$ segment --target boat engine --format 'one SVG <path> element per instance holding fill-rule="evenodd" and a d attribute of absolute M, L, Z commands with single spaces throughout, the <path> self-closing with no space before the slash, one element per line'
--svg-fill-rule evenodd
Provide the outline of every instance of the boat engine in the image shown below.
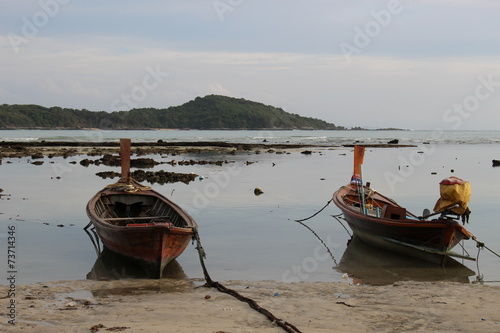
<path fill-rule="evenodd" d="M 434 212 L 442 212 L 445 214 L 450 212 L 461 217 L 463 224 L 468 223 L 469 217 L 471 212 L 468 206 L 471 194 L 471 188 L 470 183 L 459 178 L 452 176 L 451 177 L 444 179 L 440 182 L 440 197 L 437 201 L 434 208 Z"/>

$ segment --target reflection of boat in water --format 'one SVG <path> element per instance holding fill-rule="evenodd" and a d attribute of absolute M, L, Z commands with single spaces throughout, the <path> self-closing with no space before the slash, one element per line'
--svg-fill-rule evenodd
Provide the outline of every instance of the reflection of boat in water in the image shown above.
<path fill-rule="evenodd" d="M 350 242 L 345 251 L 339 264 L 336 269 L 342 273 L 346 273 L 352 278 L 354 283 L 361 283 L 373 285 L 384 285 L 393 283 L 399 281 L 452 281 L 465 283 L 469 283 L 469 276 L 474 276 L 475 272 L 453 259 L 449 258 L 445 267 L 437 265 L 415 258 L 370 246 L 355 236 Z"/>
<path fill-rule="evenodd" d="M 96 280 L 100 281 L 105 280 L 134 279 L 145 279 L 150 278 L 142 266 L 123 257 L 104 247 L 103 251 L 99 255 L 91 270 L 86 277 L 89 280 Z M 177 260 L 173 260 L 164 268 L 161 278 L 180 279 L 187 279 L 187 277 Z"/>
<path fill-rule="evenodd" d="M 192 283 L 187 277 L 179 263 L 175 260 L 171 261 L 165 268 L 161 277 L 161 284 L 156 280 L 151 280 L 145 271 L 142 266 L 123 257 L 104 247 L 103 251 L 98 253 L 98 257 L 91 270 L 86 276 L 87 280 L 102 281 L 107 281 L 103 284 L 97 284 L 95 289 L 91 290 L 92 296 L 97 297 L 121 296 L 163 292 L 178 292 L 191 287 Z M 91 238 L 94 242 L 92 235 L 88 233 Z M 116 281 L 126 279 L 128 281 Z"/>

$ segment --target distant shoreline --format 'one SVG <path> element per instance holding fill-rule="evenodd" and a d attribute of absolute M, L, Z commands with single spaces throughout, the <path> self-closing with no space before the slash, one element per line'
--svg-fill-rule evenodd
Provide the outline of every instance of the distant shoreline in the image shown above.
<path fill-rule="evenodd" d="M 276 131 L 350 131 L 410 131 L 410 129 L 390 128 L 382 128 L 370 129 L 357 127 L 355 128 L 320 129 L 308 128 L 278 128 L 274 127 L 266 128 L 205 128 L 201 129 L 195 128 L 126 128 L 128 127 L 120 128 L 107 128 L 63 127 L 0 127 L 0 130 L 72 130 L 95 131 L 107 130 L 112 131 L 189 131 L 193 130 L 214 131 Z"/>

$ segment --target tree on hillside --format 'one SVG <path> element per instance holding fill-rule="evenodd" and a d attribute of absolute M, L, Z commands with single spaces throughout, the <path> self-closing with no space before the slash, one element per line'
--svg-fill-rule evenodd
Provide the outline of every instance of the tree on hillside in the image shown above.
<path fill-rule="evenodd" d="M 285 128 L 345 129 L 318 119 L 310 118 L 288 113 L 279 108 L 248 100 L 216 95 L 209 95 L 204 97 L 198 97 L 182 105 L 165 109 L 147 108 L 133 109 L 129 111 L 117 111 L 109 113 L 102 111 L 93 112 L 85 109 L 79 110 L 62 108 L 57 106 L 48 108 L 37 105 L 11 105 L 3 104 L 0 108 L 0 128 L 19 127 L 33 127 L 52 128 L 56 127 L 79 128 L 100 128 L 109 129 L 132 128 L 149 128 L 210 129 L 235 129 L 248 128 L 252 129 Z"/>

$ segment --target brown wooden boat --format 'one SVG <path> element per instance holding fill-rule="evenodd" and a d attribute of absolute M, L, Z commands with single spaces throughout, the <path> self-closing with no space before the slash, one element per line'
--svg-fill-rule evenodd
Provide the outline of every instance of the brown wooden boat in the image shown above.
<path fill-rule="evenodd" d="M 107 186 L 91 198 L 87 205 L 87 213 L 105 247 L 112 251 L 140 264 L 151 278 L 160 278 L 165 267 L 185 250 L 193 236 L 197 225 L 193 218 L 179 206 L 149 187 L 142 185 L 130 178 L 130 139 L 120 139 L 121 149 L 122 171 L 121 179 L 116 183 Z"/>
<path fill-rule="evenodd" d="M 420 217 L 409 212 L 391 199 L 370 188 L 369 183 L 363 184 L 361 176 L 361 169 L 364 147 L 355 146 L 355 166 L 354 174 L 349 184 L 342 187 L 333 194 L 333 201 L 342 212 L 346 220 L 356 237 L 373 246 L 420 258 L 431 262 L 443 264 L 448 256 L 466 259 L 476 260 L 469 256 L 456 253 L 451 251 L 459 242 L 474 237 L 471 233 L 459 223 L 458 215 L 454 217 L 452 211 L 457 205 L 451 206 L 439 212 Z"/>

